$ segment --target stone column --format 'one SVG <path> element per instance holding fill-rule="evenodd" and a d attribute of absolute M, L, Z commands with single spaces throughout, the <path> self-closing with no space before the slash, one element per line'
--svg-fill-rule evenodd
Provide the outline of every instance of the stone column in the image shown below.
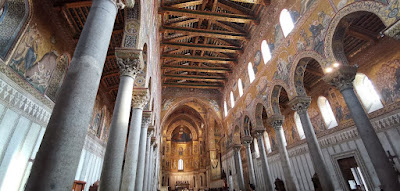
<path fill-rule="evenodd" d="M 149 169 L 150 176 L 149 180 L 148 185 L 153 185 L 151 186 L 150 187 L 150 188 L 154 188 L 153 182 L 154 178 L 154 162 L 155 164 L 154 158 L 154 154 L 156 147 L 157 149 L 157 144 L 155 143 L 156 139 L 157 138 L 153 136 L 152 138 L 151 136 L 151 141 L 150 145 L 151 143 L 150 152 L 150 171 Z"/>
<path fill-rule="evenodd" d="M 141 131 L 142 118 L 143 112 L 143 108 L 148 100 L 148 89 L 136 89 L 133 91 L 132 106 L 132 110 L 130 126 L 129 133 L 128 141 L 126 146 L 125 161 L 122 180 L 121 185 L 121 191 L 130 191 L 134 190 L 135 186 L 135 182 L 137 169 L 139 150 L 139 142 Z"/>
<path fill-rule="evenodd" d="M 145 171 L 144 173 L 143 190 L 147 190 L 151 188 L 148 184 L 150 176 L 150 171 L 151 165 L 150 167 L 151 154 L 151 150 L 150 152 L 151 146 L 151 135 L 154 130 L 154 127 L 150 125 L 147 131 L 146 151 Z"/>
<path fill-rule="evenodd" d="M 268 163 L 267 154 L 265 149 L 264 136 L 265 129 L 262 127 L 256 127 L 254 131 L 256 135 L 261 159 L 263 174 L 264 181 L 265 185 L 265 188 L 268 190 L 274 190 L 273 184 Z"/>
<path fill-rule="evenodd" d="M 243 137 L 242 138 L 242 143 L 245 147 L 247 156 L 248 167 L 250 183 L 254 185 L 256 185 L 256 182 L 254 170 L 253 160 L 250 146 L 252 142 L 252 137 L 248 135 Z"/>
<path fill-rule="evenodd" d="M 151 112 L 146 112 L 143 117 L 141 131 L 139 146 L 138 160 L 136 176 L 135 185 L 135 189 L 136 191 L 143 190 L 143 184 L 145 167 L 146 149 L 147 135 L 148 131 L 148 126 L 151 120 Z"/>
<path fill-rule="evenodd" d="M 247 189 L 246 188 L 244 180 L 243 170 L 241 156 L 240 152 L 241 146 L 240 144 L 233 146 L 234 150 L 235 167 L 237 176 L 239 183 L 239 189 L 243 191 Z"/>
<path fill-rule="evenodd" d="M 278 144 L 281 162 L 282 170 L 283 168 L 283 173 L 285 180 L 285 186 L 286 190 L 291 191 L 298 190 L 296 189 L 295 180 L 290 163 L 289 157 L 284 141 L 284 133 L 282 125 L 283 125 L 284 120 L 284 116 L 280 115 L 274 115 L 268 118 L 269 122 L 275 130 L 276 136 L 276 137 Z"/>
<path fill-rule="evenodd" d="M 322 152 L 316 136 L 311 122 L 307 110 L 311 101 L 311 97 L 302 97 L 298 96 L 291 100 L 289 104 L 298 114 L 300 118 L 301 122 L 306 138 L 307 143 L 312 161 L 315 170 L 317 174 L 322 187 L 322 190 L 327 191 L 333 191 L 334 187 L 332 182 L 331 175 L 330 175 L 326 165 L 324 162 Z"/>
<path fill-rule="evenodd" d="M 94 0 L 91 9 L 81 34 L 65 79 L 60 89 L 59 97 L 57 99 L 42 142 L 35 161 L 25 190 L 30 191 L 72 190 L 73 182 L 79 163 L 80 157 L 90 122 L 97 92 L 110 40 L 112 33 L 116 15 L 119 8 L 115 1 L 109 0 Z"/>
<path fill-rule="evenodd" d="M 339 89 L 343 96 L 347 106 L 354 121 L 358 131 L 358 133 L 364 145 L 373 165 L 379 179 L 381 183 L 381 189 L 387 191 L 398 190 L 400 186 L 396 172 L 391 164 L 388 159 L 385 151 L 366 113 L 363 108 L 354 91 L 353 86 L 353 81 L 357 72 L 357 66 L 342 65 L 334 71 L 326 75 L 323 79 L 328 83 L 334 86 Z"/>
<path fill-rule="evenodd" d="M 110 128 L 110 132 L 106 149 L 100 182 L 100 186 L 102 190 L 119 190 L 120 186 L 123 162 L 125 150 L 125 145 L 126 141 L 132 96 L 132 92 L 134 84 L 134 80 L 138 72 L 142 67 L 140 64 L 141 50 L 125 49 L 117 49 L 115 53 L 117 57 L 117 63 L 120 69 L 120 82 Z"/>

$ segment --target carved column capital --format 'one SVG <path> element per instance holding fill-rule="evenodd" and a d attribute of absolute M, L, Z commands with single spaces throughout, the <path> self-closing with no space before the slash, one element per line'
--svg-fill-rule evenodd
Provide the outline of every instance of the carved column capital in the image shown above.
<path fill-rule="evenodd" d="M 284 116 L 279 114 L 276 114 L 268 118 L 268 123 L 276 130 L 277 130 L 281 129 L 284 121 Z"/>
<path fill-rule="evenodd" d="M 134 108 L 138 108 L 143 109 L 143 108 L 146 104 L 149 98 L 149 96 L 148 89 L 135 89 L 133 90 L 132 101 L 132 107 Z"/>
<path fill-rule="evenodd" d="M 242 144 L 246 146 L 247 148 L 252 142 L 253 138 L 251 136 L 247 135 L 245 136 L 244 136 L 241 138 Z"/>
<path fill-rule="evenodd" d="M 397 21 L 397 22 L 393 24 L 384 31 L 384 33 L 385 35 L 393 38 L 397 40 L 400 40 L 400 20 Z"/>
<path fill-rule="evenodd" d="M 142 119 L 141 128 L 147 128 L 151 121 L 151 112 L 143 112 Z"/>
<path fill-rule="evenodd" d="M 147 132 L 147 136 L 150 138 L 154 131 L 154 126 L 153 125 L 149 125 L 148 128 Z"/>
<path fill-rule="evenodd" d="M 295 111 L 299 114 L 301 114 L 307 112 L 307 110 L 311 102 L 311 97 L 307 96 L 296 96 L 296 97 L 292 99 L 289 103 L 289 104 L 292 108 Z"/>
<path fill-rule="evenodd" d="M 233 147 L 234 151 L 239 152 L 240 152 L 240 150 L 242 146 L 240 144 L 237 144 L 233 145 Z"/>
<path fill-rule="evenodd" d="M 133 78 L 135 78 L 138 73 L 143 69 L 144 65 L 142 58 L 142 50 L 135 49 L 119 48 L 115 51 L 116 58 L 117 60 L 117 64 L 120 70 L 120 75 L 123 76 L 129 76 Z"/>
<path fill-rule="evenodd" d="M 252 131 L 252 133 L 256 135 L 257 137 L 262 136 L 264 135 L 265 129 L 263 126 L 261 126 L 254 128 Z"/>
<path fill-rule="evenodd" d="M 346 89 L 353 88 L 353 82 L 355 78 L 355 76 L 357 72 L 358 66 L 343 65 L 331 72 L 325 75 L 323 78 L 324 81 L 342 91 Z"/>
<path fill-rule="evenodd" d="M 135 1 L 133 0 L 110 0 L 116 7 L 118 9 L 124 9 L 125 7 L 125 2 L 128 1 Z"/>

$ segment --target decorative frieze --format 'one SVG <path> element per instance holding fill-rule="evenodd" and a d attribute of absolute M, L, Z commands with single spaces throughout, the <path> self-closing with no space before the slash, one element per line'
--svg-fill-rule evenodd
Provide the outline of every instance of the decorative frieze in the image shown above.
<path fill-rule="evenodd" d="M 5 81 L 2 79 L 0 79 L 0 100 L 4 101 L 5 103 L 13 108 L 16 108 L 22 112 L 29 116 L 35 121 L 45 126 L 48 122 L 51 114 L 51 112 L 45 109 L 37 104 L 32 100 L 25 96 L 25 93 L 20 92 Z"/>

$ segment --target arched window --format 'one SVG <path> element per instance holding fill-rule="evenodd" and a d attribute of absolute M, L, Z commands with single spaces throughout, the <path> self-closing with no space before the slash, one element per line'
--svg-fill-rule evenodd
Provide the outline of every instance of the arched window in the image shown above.
<path fill-rule="evenodd" d="M 225 118 L 227 116 L 228 112 L 227 105 L 226 101 L 224 101 L 224 110 Z"/>
<path fill-rule="evenodd" d="M 235 102 L 234 96 L 232 91 L 231 90 L 230 95 L 231 106 L 233 109 Z"/>
<path fill-rule="evenodd" d="M 178 164 L 178 170 L 183 170 L 183 159 L 179 159 Z"/>
<path fill-rule="evenodd" d="M 303 129 L 300 118 L 297 112 L 295 112 L 294 115 L 295 122 L 298 133 L 301 140 L 305 138 L 304 130 Z"/>
<path fill-rule="evenodd" d="M 251 84 L 253 82 L 255 78 L 255 74 L 253 68 L 253 66 L 251 62 L 249 62 L 248 65 L 248 70 L 250 82 Z"/>
<path fill-rule="evenodd" d="M 328 129 L 334 127 L 338 125 L 334 114 L 328 100 L 325 97 L 321 96 L 318 99 L 318 106 L 319 108 L 325 123 Z"/>
<path fill-rule="evenodd" d="M 383 108 L 380 98 L 374 87 L 372 83 L 367 76 L 361 73 L 357 73 L 354 81 L 353 82 L 356 91 L 365 109 L 368 113 L 370 113 L 379 109 Z"/>
<path fill-rule="evenodd" d="M 280 24 L 283 31 L 283 33 L 285 37 L 293 30 L 294 26 L 294 24 L 290 14 L 288 10 L 287 9 L 283 9 L 280 14 Z"/>
<path fill-rule="evenodd" d="M 254 148 L 256 157 L 258 158 L 260 156 L 259 152 L 259 148 L 257 139 L 255 137 L 253 140 L 254 144 Z"/>
<path fill-rule="evenodd" d="M 241 97 L 243 94 L 243 87 L 241 79 L 239 77 L 238 82 L 239 96 Z"/>
<path fill-rule="evenodd" d="M 270 153 L 272 150 L 268 134 L 265 130 L 264 135 L 264 140 L 266 148 L 267 153 Z"/>
<path fill-rule="evenodd" d="M 270 60 L 272 56 L 271 55 L 270 49 L 268 45 L 266 40 L 263 40 L 261 46 L 261 50 L 264 62 L 265 65 L 269 60 Z"/>

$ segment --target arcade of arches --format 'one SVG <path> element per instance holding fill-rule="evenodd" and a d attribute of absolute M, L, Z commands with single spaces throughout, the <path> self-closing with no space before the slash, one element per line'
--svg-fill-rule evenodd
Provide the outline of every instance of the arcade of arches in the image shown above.
<path fill-rule="evenodd" d="M 0 191 L 119 191 L 194 190 L 320 191 L 370 191 L 374 190 L 397 191 L 400 185 L 400 2 L 396 0 L 113 0 L 0 0 Z"/>

